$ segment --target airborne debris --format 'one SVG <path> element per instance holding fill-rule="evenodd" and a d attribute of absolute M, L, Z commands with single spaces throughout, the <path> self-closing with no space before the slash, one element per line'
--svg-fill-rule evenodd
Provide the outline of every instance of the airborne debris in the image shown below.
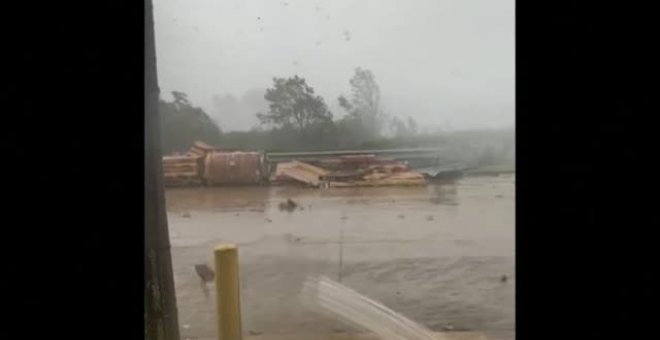
<path fill-rule="evenodd" d="M 351 39 L 350 32 L 348 30 L 344 30 L 343 35 L 344 33 L 344 38 L 346 41 L 350 41 Z"/>

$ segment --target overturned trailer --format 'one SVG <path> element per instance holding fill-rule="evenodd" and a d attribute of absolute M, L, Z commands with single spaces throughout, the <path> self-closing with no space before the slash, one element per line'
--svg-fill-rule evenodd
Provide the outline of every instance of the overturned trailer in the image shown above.
<path fill-rule="evenodd" d="M 197 140 L 187 152 L 163 157 L 165 185 L 169 187 L 180 186 L 219 185 L 246 185 L 263 183 L 267 178 L 268 171 L 264 153 L 255 151 L 243 151 L 232 149 L 225 149 L 209 145 Z"/>

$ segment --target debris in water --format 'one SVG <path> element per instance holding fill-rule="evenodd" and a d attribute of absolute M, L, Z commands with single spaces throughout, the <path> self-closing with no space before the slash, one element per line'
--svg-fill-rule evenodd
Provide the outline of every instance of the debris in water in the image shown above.
<path fill-rule="evenodd" d="M 196 272 L 202 281 L 203 283 L 207 283 L 213 281 L 215 277 L 215 273 L 214 272 L 208 265 L 204 264 L 195 264 L 194 268 Z"/>
<path fill-rule="evenodd" d="M 503 195 L 499 195 L 499 194 L 494 197 L 498 198 L 503 198 Z"/>
<path fill-rule="evenodd" d="M 187 211 L 185 211 L 182 215 L 182 217 L 186 218 L 190 218 L 191 216 L 191 214 Z"/>
<path fill-rule="evenodd" d="M 348 217 L 346 216 L 341 216 L 341 220 L 344 221 L 348 219 Z"/>
<path fill-rule="evenodd" d="M 443 330 L 449 332 L 454 330 L 454 326 L 450 324 L 448 324 L 443 327 Z"/>
<path fill-rule="evenodd" d="M 183 327 L 185 329 L 189 329 L 190 327 L 190 325 L 188 324 L 184 324 Z"/>
<path fill-rule="evenodd" d="M 426 218 L 427 221 L 432 221 L 434 220 L 434 216 L 432 215 L 428 215 Z"/>
<path fill-rule="evenodd" d="M 399 215 L 398 216 L 399 219 L 404 219 L 405 217 L 405 215 L 403 214 L 401 214 Z"/>
<path fill-rule="evenodd" d="M 502 283 L 506 283 L 508 280 L 508 279 L 507 275 L 502 275 L 502 278 L 501 276 L 500 280 Z"/>
<path fill-rule="evenodd" d="M 251 330 L 250 329 L 249 334 L 253 336 L 258 336 L 262 334 L 262 332 L 261 331 Z"/>
<path fill-rule="evenodd" d="M 272 220 L 269 218 L 265 218 L 265 222 L 266 221 L 270 223 L 272 223 Z"/>
<path fill-rule="evenodd" d="M 279 205 L 279 209 L 281 210 L 285 210 L 289 212 L 291 212 L 295 210 L 298 206 L 298 204 L 292 200 L 288 198 L 286 202 L 281 202 Z"/>
<path fill-rule="evenodd" d="M 210 267 L 205 264 L 197 264 L 194 266 L 196 272 L 201 280 L 201 286 L 204 294 L 207 298 L 211 297 L 207 286 L 205 285 L 209 282 L 213 281 L 215 277 L 215 273 Z"/>

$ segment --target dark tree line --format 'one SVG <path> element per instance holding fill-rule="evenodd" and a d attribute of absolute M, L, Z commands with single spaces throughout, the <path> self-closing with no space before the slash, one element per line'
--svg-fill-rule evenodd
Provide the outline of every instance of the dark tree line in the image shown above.
<path fill-rule="evenodd" d="M 221 131 L 217 123 L 206 114 L 201 108 L 193 106 L 188 99 L 185 93 L 172 91 L 173 100 L 170 102 L 161 99 L 159 103 L 159 107 L 161 118 L 162 147 L 165 154 L 174 152 L 185 151 L 197 140 L 203 140 L 209 143 L 217 143 L 221 141 Z"/>
<path fill-rule="evenodd" d="M 160 107 L 162 118 L 163 147 L 166 153 L 187 150 L 195 140 L 202 140 L 208 143 L 233 148 L 256 149 L 270 151 L 288 151 L 414 147 L 431 147 L 446 146 L 452 148 L 463 160 L 481 165 L 513 162 L 515 155 L 512 131 L 481 131 L 420 133 L 418 125 L 413 118 L 388 117 L 382 110 L 380 98 L 380 89 L 371 71 L 358 68 L 349 82 L 351 92 L 350 96 L 340 96 L 337 100 L 345 115 L 336 120 L 325 102 L 303 78 L 296 75 L 289 78 L 274 78 L 272 86 L 265 91 L 264 98 L 269 104 L 268 112 L 255 113 L 261 125 L 249 131 L 237 131 L 222 133 L 220 127 L 201 108 L 193 106 L 182 92 L 172 92 L 172 102 L 161 100 Z"/>

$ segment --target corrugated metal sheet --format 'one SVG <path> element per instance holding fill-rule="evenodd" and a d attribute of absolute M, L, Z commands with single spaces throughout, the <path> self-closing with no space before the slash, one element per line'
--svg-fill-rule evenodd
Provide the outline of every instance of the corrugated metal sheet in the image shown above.
<path fill-rule="evenodd" d="M 260 183 L 264 178 L 265 174 L 265 169 L 264 154 L 259 152 L 209 152 L 206 156 L 204 174 L 204 178 L 207 183 L 211 185 L 254 184 Z"/>

